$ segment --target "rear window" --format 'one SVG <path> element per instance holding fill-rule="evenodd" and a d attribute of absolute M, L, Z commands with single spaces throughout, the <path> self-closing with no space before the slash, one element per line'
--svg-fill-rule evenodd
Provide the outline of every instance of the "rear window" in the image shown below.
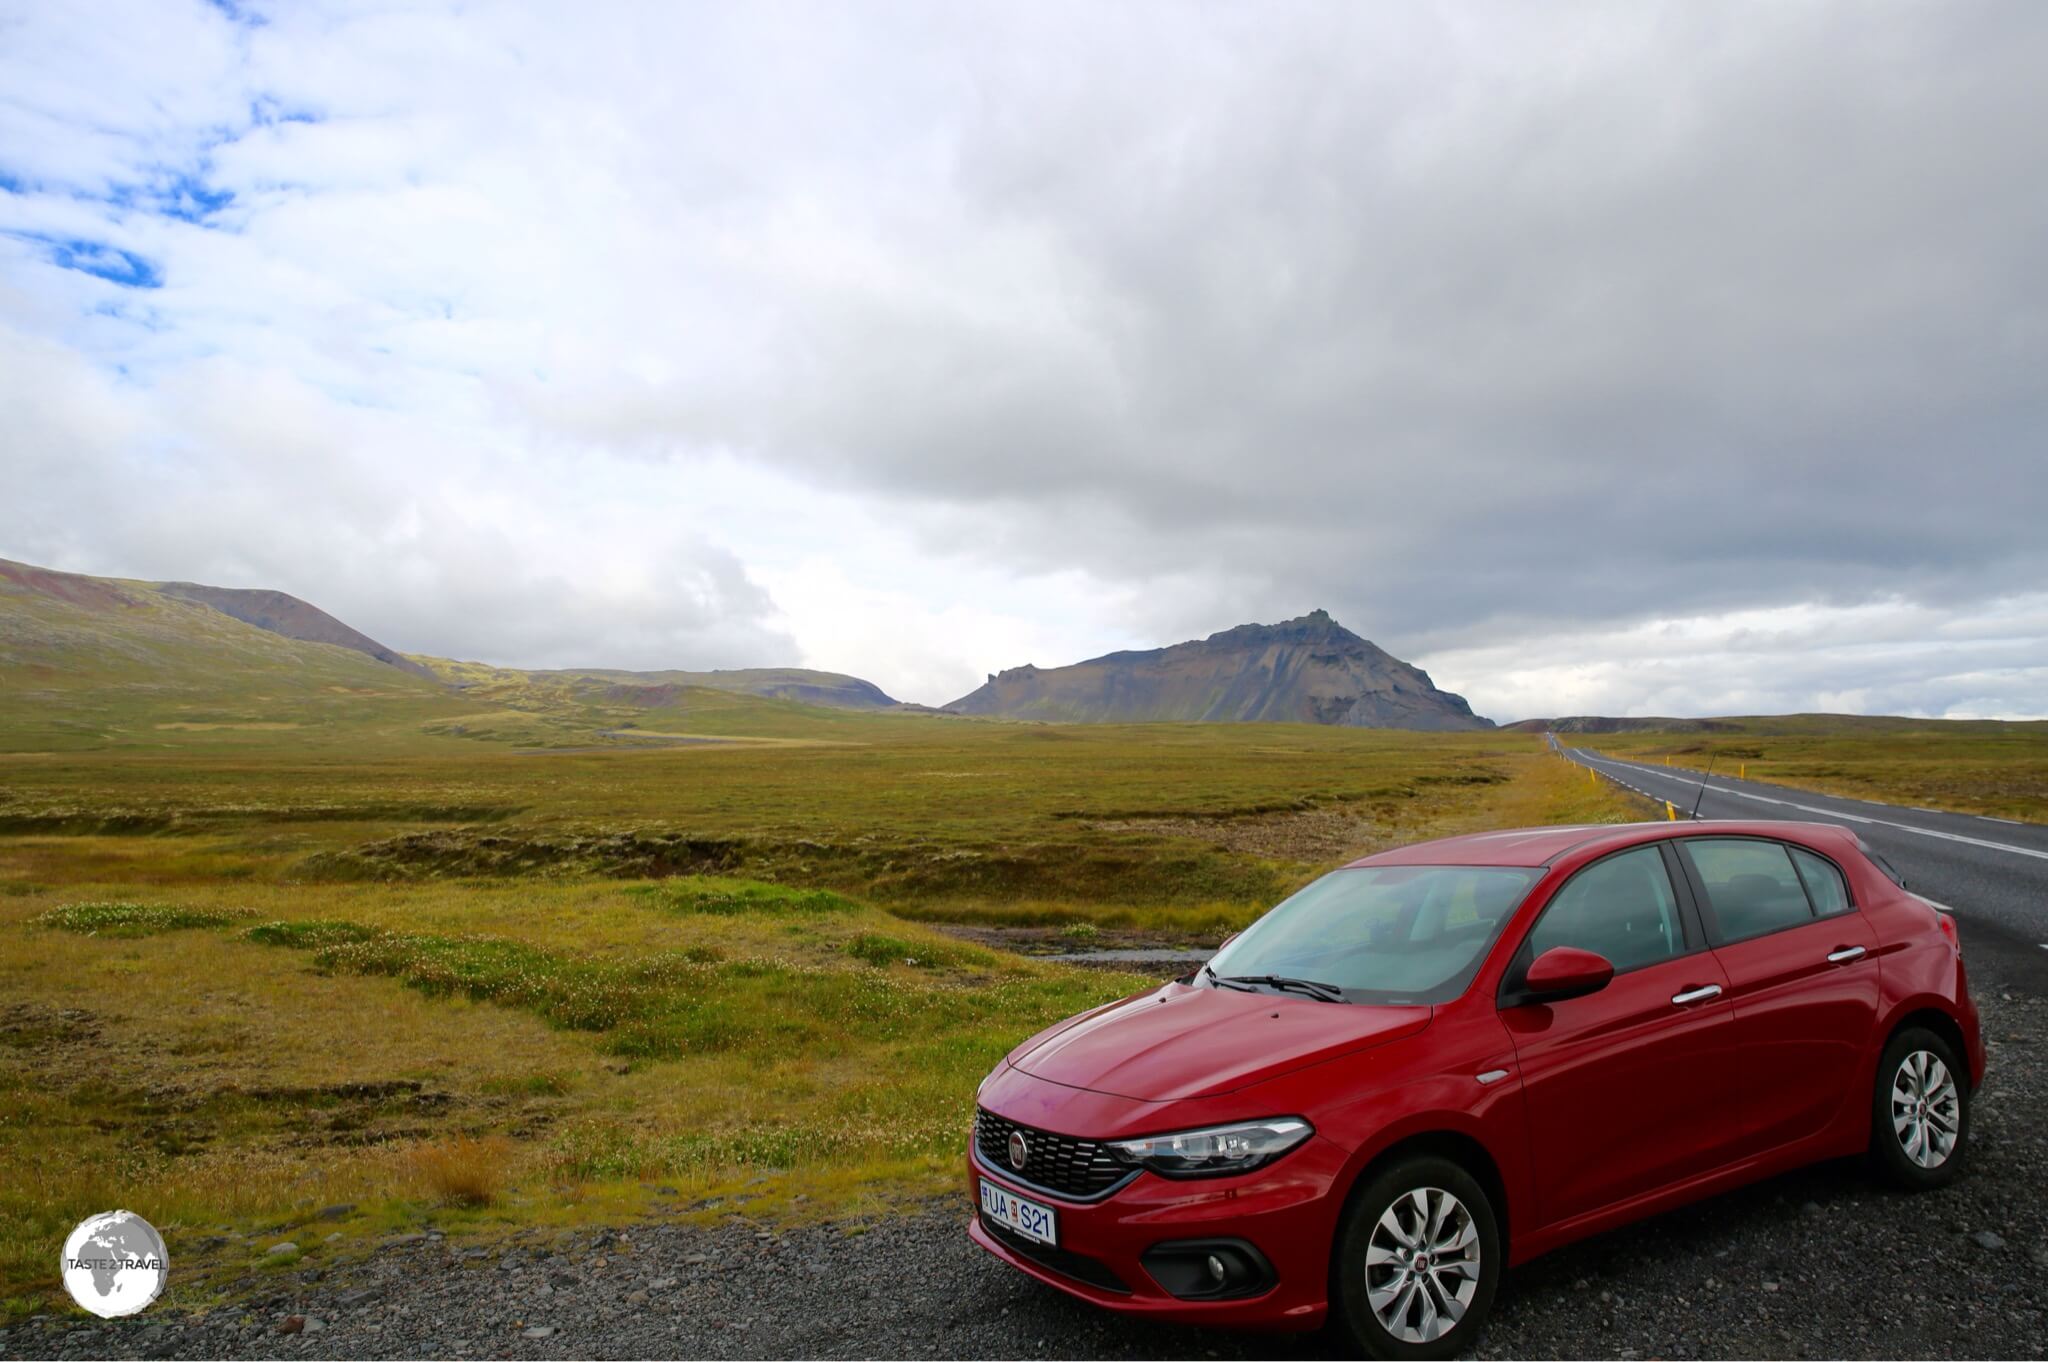
<path fill-rule="evenodd" d="M 1766 840 L 1730 838 L 1688 838 L 1681 844 L 1698 872 L 1724 941 L 1739 941 L 1814 920 L 1813 909 L 1785 844 Z"/>
<path fill-rule="evenodd" d="M 1814 912 L 1821 917 L 1845 911 L 1850 907 L 1848 891 L 1842 873 L 1827 859 L 1802 848 L 1792 847 L 1790 853 L 1799 877 L 1809 896 Z"/>

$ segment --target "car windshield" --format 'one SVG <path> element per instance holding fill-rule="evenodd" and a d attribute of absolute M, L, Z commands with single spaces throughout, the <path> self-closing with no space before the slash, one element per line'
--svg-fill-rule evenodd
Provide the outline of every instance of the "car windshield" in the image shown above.
<path fill-rule="evenodd" d="M 1465 989 L 1506 920 L 1541 873 L 1537 868 L 1448 866 L 1383 866 L 1341 869 L 1315 881 L 1271 910 L 1218 952 L 1209 965 L 1211 981 L 1271 977 L 1316 981 L 1342 989 L 1345 1001 L 1395 1004 L 1446 1003 Z"/>

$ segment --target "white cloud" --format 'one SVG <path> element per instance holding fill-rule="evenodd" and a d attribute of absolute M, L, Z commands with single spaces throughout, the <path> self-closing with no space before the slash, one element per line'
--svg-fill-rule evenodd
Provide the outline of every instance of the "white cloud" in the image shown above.
<path fill-rule="evenodd" d="M 1772 714 L 1798 711 L 1891 714 L 1939 718 L 2048 718 L 2048 669 L 2040 642 L 2048 633 L 2048 593 L 2030 592 L 1993 601 L 1966 616 L 1895 600 L 1845 607 L 1803 605 L 1656 620 L 1610 630 L 1580 630 L 1498 644 L 1446 650 L 1423 659 L 1438 684 L 1465 694 L 1477 710 L 1502 721 L 1584 714 L 1639 716 Z"/>
<path fill-rule="evenodd" d="M 212 5 L 139 0 L 124 9 L 24 5 L 0 21 L 0 474 L 0 551 L 82 569 L 293 589 L 393 645 L 514 662 L 702 667 L 803 661 L 866 675 L 906 698 L 943 703 L 999 667 L 1165 642 L 1321 606 L 1397 652 L 1418 652 L 1485 713 L 1846 707 L 2013 713 L 2048 711 L 2040 618 L 2010 604 L 2048 568 L 2037 390 L 2048 352 L 2041 161 L 2048 150 L 2048 13 L 2030 7 L 1810 5 L 1759 22 L 1693 6 L 1494 7 L 949 5 L 270 5 L 249 24 Z M 1874 653 L 1836 629 L 1905 630 Z"/>

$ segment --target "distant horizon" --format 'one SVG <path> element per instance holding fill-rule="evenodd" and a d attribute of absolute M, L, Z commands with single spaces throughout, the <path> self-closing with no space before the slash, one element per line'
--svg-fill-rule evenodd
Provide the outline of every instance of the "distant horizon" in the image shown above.
<path fill-rule="evenodd" d="M 679 661 L 637 668 L 592 661 L 531 666 L 476 656 L 461 656 L 428 648 L 396 648 L 408 657 L 437 659 L 515 671 L 616 672 L 647 674 L 670 672 L 810 671 L 845 677 L 876 686 L 893 701 L 939 711 L 972 693 L 973 688 L 944 700 L 928 701 L 899 695 L 858 669 L 808 663 L 760 662 L 707 667 Z M 1501 727 L 1538 720 L 1607 719 L 1625 720 L 1666 719 L 1681 721 L 1765 718 L 1830 717 L 1968 722 L 2045 722 L 2048 715 L 1943 715 L 1820 709 L 1693 714 L 1648 711 L 1637 713 L 1559 710 L 1499 717 L 1474 704 L 1474 712 Z M 1409 659 L 1348 625 L 1321 606 L 1276 620 L 1246 620 L 1218 627 L 1189 638 L 1130 647 L 1057 662 L 1026 660 L 988 669 L 983 675 L 992 677 L 1025 666 L 1053 670 L 1093 661 L 1121 652 L 1151 652 L 1206 640 L 1242 627 L 1275 627 L 1323 613 L 1337 626 L 1426 671 L 1431 670 L 1419 660 Z M 77 574 L 153 585 L 186 584 L 245 591 L 280 591 L 275 587 L 241 585 L 176 578 L 153 578 L 124 573 Z M 295 592 L 283 592 L 377 641 L 390 646 L 375 629 L 364 627 Z M 58 573 L 72 571 L 29 562 L 0 552 L 0 561 Z M 1439 686 L 1470 701 L 1470 697 L 1430 673 Z"/>

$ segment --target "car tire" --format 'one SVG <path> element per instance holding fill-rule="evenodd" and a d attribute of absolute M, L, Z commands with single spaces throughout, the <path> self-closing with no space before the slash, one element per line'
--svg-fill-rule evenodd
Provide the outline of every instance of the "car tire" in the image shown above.
<path fill-rule="evenodd" d="M 1906 1190 L 1919 1191 L 1945 1186 L 1957 1176 L 1967 1151 L 1970 1101 L 1968 1072 L 1949 1042 L 1933 1031 L 1917 1026 L 1900 1030 L 1885 1047 L 1877 1069 L 1872 1100 L 1870 1163 L 1883 1179 Z"/>
<path fill-rule="evenodd" d="M 1441 1156 L 1419 1155 L 1398 1160 L 1374 1172 L 1352 1198 L 1338 1232 L 1331 1289 L 1332 1325 L 1336 1340 L 1366 1356 L 1384 1359 L 1443 1359 L 1472 1349 L 1492 1303 L 1504 1261 L 1496 1213 L 1485 1190 L 1463 1166 Z"/>

